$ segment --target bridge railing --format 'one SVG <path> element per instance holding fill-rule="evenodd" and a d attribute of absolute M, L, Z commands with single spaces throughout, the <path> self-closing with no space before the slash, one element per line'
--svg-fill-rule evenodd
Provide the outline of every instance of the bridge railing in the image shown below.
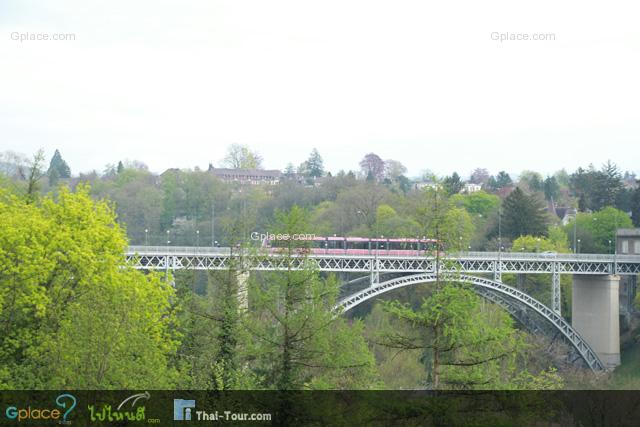
<path fill-rule="evenodd" d="M 561 261 L 568 262 L 572 261 L 601 262 L 640 262 L 640 256 L 634 255 L 592 254 L 550 253 L 522 252 L 493 252 L 466 251 L 446 253 L 445 257 L 455 259 L 491 259 L 535 261 Z M 158 255 L 229 255 L 232 249 L 228 247 L 205 247 L 183 246 L 131 246 L 127 249 L 130 254 L 137 253 L 147 255 L 151 254 Z M 316 256 L 362 258 L 368 258 L 375 255 L 329 254 L 317 254 Z M 407 258 L 407 255 L 395 256 L 378 252 L 378 258 Z M 415 256 L 424 258 L 424 253 Z"/>

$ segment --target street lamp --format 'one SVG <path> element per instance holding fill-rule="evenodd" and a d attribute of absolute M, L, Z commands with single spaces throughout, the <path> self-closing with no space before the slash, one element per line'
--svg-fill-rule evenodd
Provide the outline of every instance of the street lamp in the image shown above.
<path fill-rule="evenodd" d="M 148 246 L 148 229 L 143 230 L 145 231 L 145 246 Z"/>
<path fill-rule="evenodd" d="M 170 242 L 170 230 L 168 230 L 166 231 L 167 237 L 167 246 L 169 246 Z"/>
<path fill-rule="evenodd" d="M 199 230 L 196 230 L 196 247 L 199 247 Z"/>
<path fill-rule="evenodd" d="M 577 239 L 577 254 L 581 253 L 580 252 L 580 247 L 581 239 Z"/>
<path fill-rule="evenodd" d="M 537 254 L 540 250 L 540 243 L 541 239 L 540 238 L 536 238 L 536 243 L 537 241 L 536 248 L 536 252 Z"/>

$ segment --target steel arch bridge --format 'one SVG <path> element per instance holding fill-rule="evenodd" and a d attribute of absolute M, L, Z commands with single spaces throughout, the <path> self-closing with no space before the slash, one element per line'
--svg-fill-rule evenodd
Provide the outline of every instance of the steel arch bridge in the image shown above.
<path fill-rule="evenodd" d="M 506 252 L 470 252 L 448 253 L 439 259 L 424 255 L 394 255 L 383 251 L 364 254 L 318 252 L 290 257 L 284 257 L 274 253 L 227 248 L 160 246 L 134 246 L 127 249 L 125 257 L 131 267 L 143 270 L 163 270 L 167 272 L 182 269 L 205 270 L 225 270 L 234 266 L 245 272 L 254 271 L 299 270 L 313 264 L 320 272 L 365 273 L 369 276 L 370 287 L 352 295 L 347 299 L 366 297 L 365 293 L 375 296 L 393 288 L 416 284 L 416 279 L 424 282 L 433 281 L 437 271 L 444 275 L 471 274 L 491 274 L 494 280 L 462 275 L 484 297 L 499 304 L 515 317 L 534 313 L 541 316 L 567 340 L 591 369 L 595 371 L 605 369 L 602 361 L 587 343 L 561 316 L 561 295 L 560 278 L 562 274 L 594 276 L 635 276 L 640 274 L 640 256 L 612 254 L 573 254 Z M 523 292 L 502 284 L 502 273 L 529 274 L 549 274 L 552 278 L 551 309 Z M 380 283 L 380 275 L 401 273 L 402 277 Z"/>
<path fill-rule="evenodd" d="M 552 325 L 578 353 L 592 371 L 605 371 L 603 363 L 585 340 L 565 321 L 563 317 L 548 307 L 527 294 L 498 281 L 462 274 L 443 273 L 439 275 L 434 273 L 422 273 L 396 278 L 376 284 L 342 299 L 338 303 L 334 309 L 346 312 L 366 301 L 395 289 L 425 283 L 431 283 L 439 280 L 448 280 L 472 284 L 480 290 L 479 294 L 493 302 L 502 306 L 513 315 L 517 317 L 517 313 L 512 312 L 513 305 L 509 304 L 510 300 L 533 310 Z"/>
<path fill-rule="evenodd" d="M 512 252 L 465 252 L 446 254 L 441 260 L 440 265 L 434 257 L 420 256 L 395 256 L 381 252 L 380 254 L 357 255 L 334 253 L 319 253 L 287 259 L 275 254 L 265 254 L 255 255 L 232 253 L 231 248 L 158 246 L 133 246 L 128 248 L 125 255 L 126 259 L 134 268 L 148 270 L 167 270 L 184 269 L 207 270 L 223 270 L 229 268 L 233 261 L 241 259 L 246 270 L 263 271 L 304 268 L 308 260 L 314 263 L 319 270 L 328 272 L 369 273 L 372 285 L 378 282 L 379 275 L 386 273 L 420 273 L 440 271 L 449 272 L 492 274 L 495 281 L 501 281 L 502 273 L 531 274 L 550 274 L 552 278 L 552 310 L 561 315 L 561 297 L 560 278 L 561 274 L 586 275 L 627 275 L 632 276 L 640 274 L 640 255 L 598 254 L 559 254 Z"/>

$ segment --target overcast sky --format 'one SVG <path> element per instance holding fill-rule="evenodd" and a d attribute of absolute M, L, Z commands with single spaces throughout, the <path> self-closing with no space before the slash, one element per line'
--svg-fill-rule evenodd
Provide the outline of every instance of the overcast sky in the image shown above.
<path fill-rule="evenodd" d="M 0 151 L 11 150 L 31 154 L 42 146 L 49 157 L 57 147 L 76 174 L 124 159 L 140 159 L 154 171 L 218 164 L 230 143 L 247 144 L 262 154 L 267 168 L 284 168 L 289 161 L 299 165 L 316 146 L 329 170 L 354 169 L 368 151 L 403 162 L 414 176 L 426 168 L 443 175 L 455 170 L 466 176 L 475 167 L 516 172 L 529 168 L 545 173 L 613 160 L 624 170 L 640 171 L 640 11 L 636 1 L 451 1 L 445 2 L 348 0 L 298 1 L 115 1 L 54 1 L 4 0 L 0 2 Z M 75 41 L 18 41 L 15 33 L 73 33 Z M 555 34 L 555 40 L 492 40 L 492 33 Z"/>

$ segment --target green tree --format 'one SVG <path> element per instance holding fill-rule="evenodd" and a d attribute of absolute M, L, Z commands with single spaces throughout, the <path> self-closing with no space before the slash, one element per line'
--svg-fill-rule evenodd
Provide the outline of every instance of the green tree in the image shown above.
<path fill-rule="evenodd" d="M 521 172 L 519 179 L 519 184 L 526 188 L 532 192 L 543 191 L 543 183 L 542 176 L 538 173 L 534 171 L 526 170 Z"/>
<path fill-rule="evenodd" d="M 27 190 L 26 192 L 28 201 L 34 201 L 37 197 L 38 193 L 40 189 L 40 181 L 44 175 L 42 168 L 44 160 L 44 151 L 41 149 L 37 151 L 29 165 L 29 171 L 27 181 Z"/>
<path fill-rule="evenodd" d="M 338 286 L 335 279 L 321 279 L 315 266 L 304 259 L 305 245 L 303 241 L 285 240 L 281 253 L 284 270 L 265 274 L 263 282 L 253 281 L 251 288 L 249 318 L 246 325 L 252 336 L 255 344 L 253 351 L 256 373 L 263 379 L 263 387 L 284 390 L 307 388 L 367 388 L 375 384 L 374 360 L 362 336 L 362 325 L 359 321 L 350 326 L 332 310 L 338 295 Z M 308 231 L 307 215 L 301 208 L 294 206 L 289 213 L 278 211 L 272 231 L 291 235 Z M 300 263 L 304 265 L 302 269 L 295 268 Z"/>
<path fill-rule="evenodd" d="M 424 385 L 430 389 L 482 389 L 511 388 L 519 373 L 517 361 L 518 354 L 524 350 L 524 343 L 507 314 L 501 311 L 483 310 L 479 299 L 468 286 L 452 282 L 442 282 L 431 296 L 424 299 L 420 309 L 416 311 L 395 301 L 385 304 L 385 310 L 395 317 L 412 326 L 412 332 L 384 331 L 381 336 L 381 341 L 384 345 L 401 351 L 420 350 L 425 369 Z"/>
<path fill-rule="evenodd" d="M 49 177 L 49 181 L 50 185 L 55 185 L 60 178 L 67 179 L 71 177 L 71 172 L 69 167 L 67 163 L 63 160 L 59 150 L 56 149 L 54 154 L 52 157 L 47 174 Z"/>
<path fill-rule="evenodd" d="M 557 181 L 554 176 L 548 176 L 544 182 L 544 189 L 545 199 L 548 200 L 557 199 L 559 192 L 559 186 Z"/>
<path fill-rule="evenodd" d="M 233 144 L 228 147 L 226 156 L 223 161 L 224 165 L 230 168 L 237 169 L 260 169 L 262 166 L 262 157 L 256 152 L 252 150 L 246 145 Z"/>
<path fill-rule="evenodd" d="M 496 177 L 495 182 L 495 188 L 499 189 L 513 185 L 512 179 L 511 178 L 509 174 L 504 171 L 500 171 Z"/>
<path fill-rule="evenodd" d="M 565 231 L 573 242 L 574 229 L 576 232 L 576 243 L 579 239 L 579 248 L 581 253 L 612 253 L 616 238 L 616 228 L 630 228 L 634 226 L 631 220 L 626 213 L 612 207 L 607 207 L 593 214 L 581 213 L 577 214 L 577 225 L 574 220 L 570 222 L 565 226 Z"/>
<path fill-rule="evenodd" d="M 308 167 L 309 177 L 314 178 L 322 177 L 325 173 L 323 164 L 323 160 L 319 153 L 317 149 L 314 148 L 311 153 L 307 161 Z"/>
<path fill-rule="evenodd" d="M 500 198 L 495 195 L 489 194 L 483 191 L 480 191 L 468 194 L 459 194 L 453 195 L 450 199 L 451 203 L 456 206 L 465 208 L 470 215 L 477 216 L 481 216 L 487 219 L 492 213 L 496 212 L 500 204 Z"/>
<path fill-rule="evenodd" d="M 459 175 L 455 171 L 451 176 L 447 176 L 442 183 L 444 188 L 450 196 L 459 193 L 463 187 L 463 183 Z"/>
<path fill-rule="evenodd" d="M 534 196 L 526 195 L 518 186 L 504 201 L 502 219 L 502 234 L 507 237 L 516 238 L 523 235 L 543 236 L 547 234 L 547 220 L 544 208 L 538 199 Z"/>
<path fill-rule="evenodd" d="M 57 197 L 46 196 L 34 204 L 0 189 L 0 324 L 5 332 L 0 337 L 0 388 L 113 388 L 171 386 L 173 374 L 168 362 L 176 341 L 171 332 L 174 317 L 169 303 L 173 289 L 152 274 L 146 275 L 124 266 L 122 254 L 127 244 L 123 229 L 116 223 L 113 208 L 105 202 L 95 202 L 90 198 L 88 187 L 80 186 L 75 194 L 62 187 Z M 149 365 L 140 363 L 141 358 L 149 361 Z"/>

